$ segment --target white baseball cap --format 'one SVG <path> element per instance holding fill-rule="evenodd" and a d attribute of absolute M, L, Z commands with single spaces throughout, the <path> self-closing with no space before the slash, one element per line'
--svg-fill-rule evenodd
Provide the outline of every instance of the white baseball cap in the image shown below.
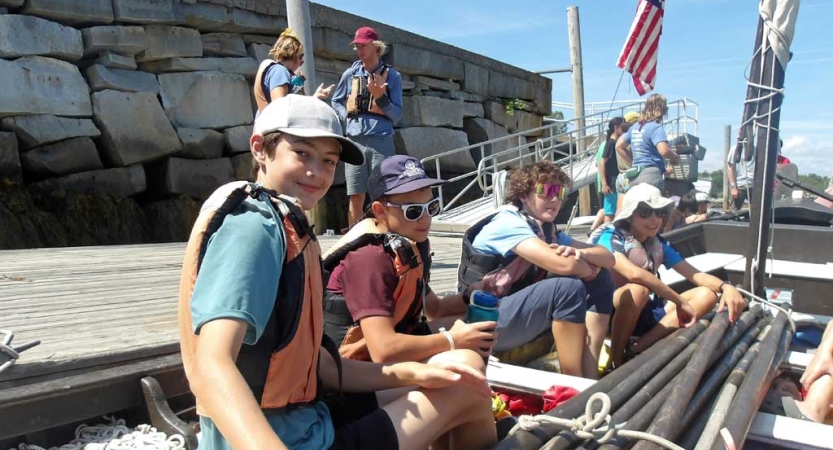
<path fill-rule="evenodd" d="M 622 208 L 619 214 L 614 218 L 614 225 L 619 226 L 620 222 L 624 221 L 628 221 L 632 218 L 633 214 L 641 203 L 645 204 L 655 210 L 665 209 L 673 206 L 673 200 L 663 197 L 659 189 L 647 183 L 640 183 L 630 188 L 624 197 Z"/>
<path fill-rule="evenodd" d="M 340 159 L 346 163 L 354 165 L 360 165 L 364 163 L 364 154 L 355 142 L 344 136 L 340 120 L 333 109 L 326 103 L 313 97 L 291 94 L 286 96 L 275 99 L 262 110 L 255 121 L 253 133 L 263 136 L 268 133 L 277 131 L 283 133 L 304 138 L 318 138 L 327 137 L 339 140 L 341 145 L 342 151 Z"/>
<path fill-rule="evenodd" d="M 696 200 L 698 203 L 707 202 L 709 201 L 709 197 L 706 193 L 698 192 L 695 195 Z"/>

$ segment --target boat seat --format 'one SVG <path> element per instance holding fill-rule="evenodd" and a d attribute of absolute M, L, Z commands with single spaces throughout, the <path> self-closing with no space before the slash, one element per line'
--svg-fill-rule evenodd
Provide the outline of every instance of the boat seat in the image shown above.
<path fill-rule="evenodd" d="M 798 278 L 825 281 L 833 281 L 833 274 L 830 263 L 824 264 L 802 262 L 782 260 L 777 259 L 773 260 L 767 259 L 767 275 L 771 272 L 773 276 L 792 278 Z M 724 269 L 728 272 L 743 273 L 746 271 L 746 258 L 743 257 L 727 265 Z"/>
<path fill-rule="evenodd" d="M 702 272 L 709 273 L 713 273 L 718 270 L 745 258 L 741 255 L 724 253 L 713 253 L 711 252 L 686 258 L 686 261 Z M 667 269 L 661 266 L 659 270 L 660 277 L 665 284 L 672 286 L 679 284 L 686 281 L 684 277 L 673 269 Z"/>

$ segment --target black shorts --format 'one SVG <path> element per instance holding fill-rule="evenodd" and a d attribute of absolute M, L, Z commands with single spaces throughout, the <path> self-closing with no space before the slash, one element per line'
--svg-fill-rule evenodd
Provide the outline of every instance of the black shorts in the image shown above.
<path fill-rule="evenodd" d="M 387 412 L 379 407 L 375 393 L 370 392 L 361 394 L 345 393 L 342 401 L 332 401 L 328 403 L 335 430 L 335 440 L 330 450 L 358 450 L 365 449 L 398 450 L 399 446 L 395 428 Z"/>

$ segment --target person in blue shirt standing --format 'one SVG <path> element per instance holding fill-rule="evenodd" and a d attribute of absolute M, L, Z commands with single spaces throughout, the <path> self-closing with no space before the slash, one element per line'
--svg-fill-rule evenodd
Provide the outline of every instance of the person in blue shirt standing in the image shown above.
<path fill-rule="evenodd" d="M 630 186 L 642 183 L 646 183 L 656 187 L 662 192 L 664 188 L 664 180 L 666 173 L 665 158 L 673 164 L 679 164 L 679 155 L 669 146 L 667 137 L 662 122 L 668 111 L 666 97 L 659 94 L 652 94 L 646 101 L 645 106 L 640 116 L 639 122 L 630 127 L 627 132 L 620 137 L 616 144 L 616 151 L 624 152 L 630 144 L 632 155 L 632 168 L 625 173 L 624 181 Z"/>
<path fill-rule="evenodd" d="M 372 168 L 379 165 L 384 158 L 394 155 L 393 125 L 399 120 L 402 114 L 402 82 L 400 73 L 382 61 L 381 57 L 386 49 L 386 44 L 381 41 L 376 31 L 369 27 L 362 27 L 357 30 L 352 42 L 359 58 L 344 72 L 337 85 L 332 98 L 332 106 L 342 120 L 346 122 L 347 136 L 365 147 L 365 164 L 358 166 L 345 166 L 347 192 L 349 199 L 348 224 L 352 225 L 361 219 L 367 188 L 367 180 Z"/>

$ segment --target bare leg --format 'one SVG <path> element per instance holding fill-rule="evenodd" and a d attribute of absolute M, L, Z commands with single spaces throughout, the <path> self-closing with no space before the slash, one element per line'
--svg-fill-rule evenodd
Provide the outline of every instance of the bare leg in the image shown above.
<path fill-rule="evenodd" d="M 563 321 L 552 321 L 552 331 L 562 373 L 581 377 L 583 374 L 583 367 L 582 362 L 587 345 L 586 342 L 586 326 L 582 323 L 574 323 Z"/>
<path fill-rule="evenodd" d="M 604 209 L 600 208 L 596 215 L 595 219 L 590 228 L 591 232 L 597 228 L 603 223 L 605 218 Z"/>
<path fill-rule="evenodd" d="M 489 448 L 497 442 L 496 430 L 490 404 L 490 399 L 476 394 L 467 387 L 449 387 L 451 388 L 413 391 L 383 407 L 395 426 L 401 450 L 423 450 L 448 433 L 450 438 L 452 448 L 479 450 Z M 437 442 L 437 449 L 442 448 L 444 442 Z"/>
<path fill-rule="evenodd" d="M 796 402 L 799 409 L 803 414 L 813 421 L 819 423 L 824 422 L 830 410 L 830 406 L 833 401 L 833 378 L 829 375 L 824 375 L 816 380 L 810 387 L 805 397 L 804 401 Z"/>
<path fill-rule="evenodd" d="M 614 215 L 618 215 L 621 212 L 623 204 L 623 202 L 625 194 L 621 193 L 619 193 L 617 200 L 616 214 Z"/>
<path fill-rule="evenodd" d="M 363 206 L 365 198 L 365 194 L 364 193 L 360 194 L 354 194 L 349 196 L 348 217 L 348 226 L 352 226 L 354 224 L 359 221 L 363 213 Z"/>
<path fill-rule="evenodd" d="M 608 330 L 608 326 L 610 322 L 610 315 L 591 312 L 587 312 L 585 321 L 588 335 L 589 356 L 584 359 L 590 360 L 585 362 L 586 369 L 591 369 L 590 363 L 592 366 L 592 371 L 585 370 L 585 377 L 593 379 L 598 379 L 598 364 L 604 340 Z"/>
<path fill-rule="evenodd" d="M 632 349 L 636 352 L 642 352 L 680 326 L 677 318 L 675 305 L 668 301 L 665 306 L 666 314 L 658 324 L 646 333 L 633 345 Z M 705 287 L 699 287 L 688 290 L 680 295 L 692 306 L 696 313 L 698 319 L 713 309 L 716 304 L 718 299 L 716 293 Z"/>
<path fill-rule="evenodd" d="M 614 293 L 613 299 L 615 310 L 613 317 L 611 333 L 611 353 L 610 358 L 613 365 L 617 367 L 622 365 L 623 359 L 623 354 L 629 339 L 635 328 L 640 314 L 643 308 L 648 303 L 650 291 L 645 287 L 638 284 L 630 283 L 617 289 Z"/>

